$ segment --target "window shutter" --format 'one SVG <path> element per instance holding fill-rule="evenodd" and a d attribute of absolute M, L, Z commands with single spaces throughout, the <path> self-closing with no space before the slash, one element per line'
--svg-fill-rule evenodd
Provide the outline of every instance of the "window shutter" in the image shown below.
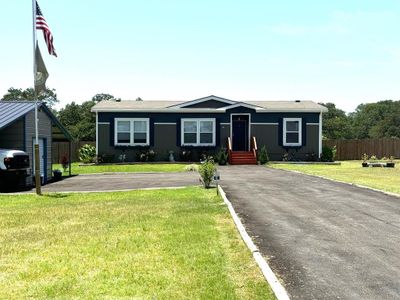
<path fill-rule="evenodd" d="M 176 137 L 177 137 L 176 141 L 176 145 L 177 147 L 181 147 L 181 119 L 179 118 L 177 118 L 176 123 L 177 124 L 176 129 Z"/>
<path fill-rule="evenodd" d="M 278 144 L 279 146 L 283 146 L 283 118 L 279 118 L 278 123 L 279 123 L 278 128 Z"/>
<path fill-rule="evenodd" d="M 302 140 L 302 146 L 305 146 L 306 145 L 307 135 L 307 127 L 306 122 L 307 120 L 303 118 L 302 119 L 302 138 L 301 136 Z"/>

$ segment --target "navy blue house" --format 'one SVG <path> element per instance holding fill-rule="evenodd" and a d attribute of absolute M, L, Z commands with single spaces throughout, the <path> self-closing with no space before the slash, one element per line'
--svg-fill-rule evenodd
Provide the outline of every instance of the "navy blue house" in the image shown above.
<path fill-rule="evenodd" d="M 203 152 L 211 153 L 221 148 L 227 148 L 232 156 L 238 155 L 251 157 L 255 152 L 256 147 L 260 148 L 265 145 L 271 160 L 281 160 L 287 156 L 303 160 L 320 157 L 322 148 L 322 113 L 328 111 L 325 107 L 311 101 L 236 101 L 214 96 L 210 96 L 190 101 L 103 101 L 95 105 L 91 111 L 96 113 L 96 147 L 98 155 L 106 155 L 117 160 L 123 154 L 127 161 L 137 161 L 137 152 L 152 148 L 156 153 L 156 160 L 167 160 L 170 152 L 175 153 L 175 159 L 179 160 L 179 153 L 183 150 L 189 149 L 196 157 Z"/>

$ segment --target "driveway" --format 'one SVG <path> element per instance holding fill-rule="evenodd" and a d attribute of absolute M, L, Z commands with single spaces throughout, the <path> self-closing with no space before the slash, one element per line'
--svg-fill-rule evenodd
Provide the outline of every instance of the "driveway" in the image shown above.
<path fill-rule="evenodd" d="M 292 299 L 400 299 L 400 198 L 373 191 L 297 173 L 258 166 L 232 166 L 219 168 L 221 175 L 221 184 L 244 224 L 277 275 L 281 278 Z"/>
<path fill-rule="evenodd" d="M 46 192 L 93 191 L 127 190 L 134 189 L 169 187 L 182 187 L 186 186 L 199 185 L 199 176 L 197 172 L 181 172 L 177 173 L 129 173 L 89 174 L 70 177 L 57 182 L 51 183 L 43 186 L 41 191 Z M 35 190 L 32 188 L 31 192 Z"/>

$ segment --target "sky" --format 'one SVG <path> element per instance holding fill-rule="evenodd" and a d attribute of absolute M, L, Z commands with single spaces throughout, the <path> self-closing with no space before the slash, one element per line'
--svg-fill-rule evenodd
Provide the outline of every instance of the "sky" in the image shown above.
<path fill-rule="evenodd" d="M 400 70 L 400 1 L 396 0 L 274 1 L 202 0 L 148 0 L 144 1 L 130 0 L 75 0 L 63 1 L 39 0 L 41 9 L 52 31 L 58 58 L 48 55 L 41 31 L 38 36 L 43 57 L 50 75 L 46 86 L 56 89 L 60 103 L 59 108 L 73 101 L 80 103 L 91 99 L 96 93 L 108 93 L 124 100 L 140 98 L 144 100 L 192 100 L 212 94 L 234 100 L 312 100 L 318 102 L 332 102 L 347 112 L 353 111 L 360 103 L 373 102 L 387 99 L 400 100 L 399 74 Z M 10 87 L 25 88 L 33 86 L 32 2 L 27 0 L 3 1 L 0 23 L 0 98 Z"/>

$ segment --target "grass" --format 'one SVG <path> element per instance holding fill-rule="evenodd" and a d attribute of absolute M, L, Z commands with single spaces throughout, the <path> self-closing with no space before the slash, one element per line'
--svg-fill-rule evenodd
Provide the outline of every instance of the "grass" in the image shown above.
<path fill-rule="evenodd" d="M 71 163 L 71 170 L 73 175 L 93 173 L 118 172 L 183 172 L 186 166 L 185 164 L 157 163 L 147 164 L 145 163 L 141 164 L 121 165 L 117 164 L 103 165 L 96 165 L 80 166 L 80 163 Z M 53 170 L 57 169 L 62 170 L 61 164 L 53 164 Z M 63 174 L 68 175 L 68 171 L 64 173 Z"/>
<path fill-rule="evenodd" d="M 362 161 L 343 161 L 341 165 L 308 165 L 286 164 L 271 164 L 270 167 L 282 169 L 298 171 L 306 174 L 322 176 L 332 179 L 361 185 L 388 192 L 400 194 L 400 169 L 397 161 L 395 168 L 383 168 L 373 167 L 363 168 L 361 165 Z"/>
<path fill-rule="evenodd" d="M 0 298 L 115 298 L 122 297 L 148 299 L 272 299 L 274 296 L 237 232 L 226 207 L 214 191 L 193 187 L 176 190 L 139 191 L 112 193 L 68 194 L 50 194 L 40 197 L 33 195 L 0 196 Z"/>

